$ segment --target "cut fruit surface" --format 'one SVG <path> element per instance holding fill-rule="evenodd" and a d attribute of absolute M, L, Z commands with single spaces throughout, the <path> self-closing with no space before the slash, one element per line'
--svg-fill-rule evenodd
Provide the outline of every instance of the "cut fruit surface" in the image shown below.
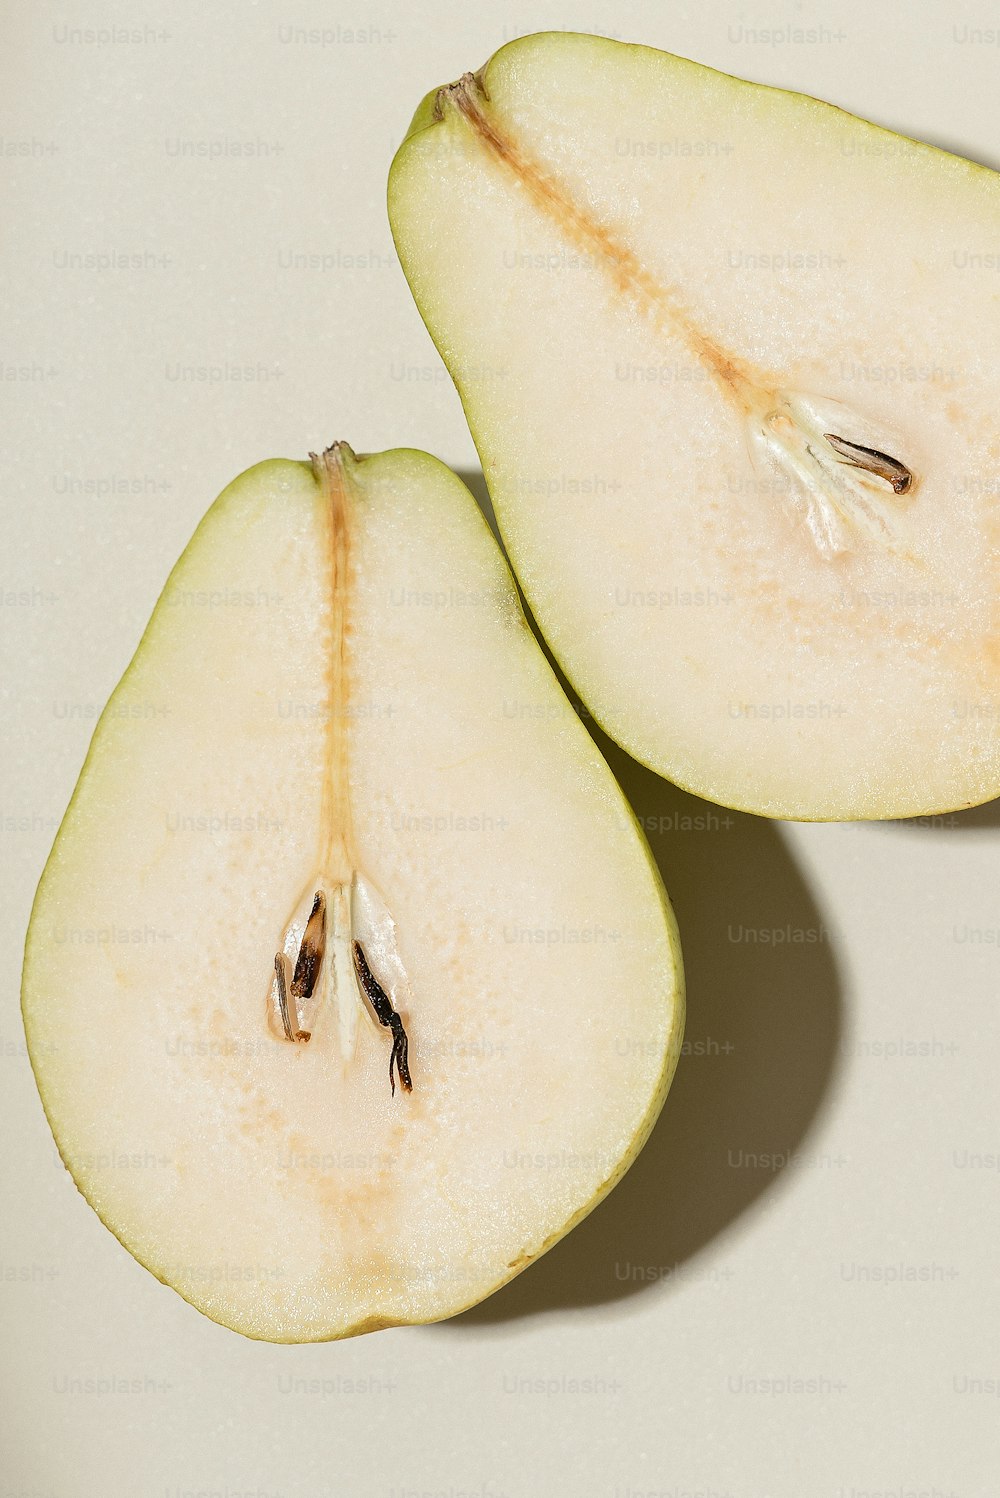
<path fill-rule="evenodd" d="M 468 490 L 438 461 L 408 449 L 359 458 L 339 443 L 312 464 L 273 460 L 243 473 L 215 502 L 170 578 L 131 666 L 109 702 L 38 891 L 27 943 L 23 993 L 25 1027 L 40 1092 L 63 1159 L 100 1217 L 140 1261 L 209 1316 L 254 1338 L 313 1341 L 447 1316 L 490 1293 L 558 1239 L 616 1182 L 644 1141 L 662 1102 L 678 1055 L 683 1005 L 676 928 L 645 843 L 610 772 L 564 697 L 526 624 L 506 565 Z"/>
<path fill-rule="evenodd" d="M 811 98 L 749 84 L 654 50 L 577 34 L 542 34 L 510 42 L 478 73 L 427 96 L 391 168 L 388 206 L 398 252 L 419 309 L 460 391 L 510 557 L 547 642 L 599 722 L 636 757 L 701 796 L 766 815 L 810 819 L 895 817 L 972 805 L 1000 793 L 1000 418 L 999 175 L 884 130 Z"/>

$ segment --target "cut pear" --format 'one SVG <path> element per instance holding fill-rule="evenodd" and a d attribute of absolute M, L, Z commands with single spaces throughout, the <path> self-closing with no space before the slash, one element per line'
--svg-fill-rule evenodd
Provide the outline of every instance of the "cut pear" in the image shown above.
<path fill-rule="evenodd" d="M 653 1126 L 678 1056 L 683 1004 L 677 931 L 645 843 L 610 772 L 560 690 L 524 620 L 509 572 L 468 490 L 437 460 L 409 450 L 359 458 L 338 443 L 318 460 L 266 462 L 237 478 L 212 507 L 170 578 L 135 657 L 105 711 L 38 891 L 27 943 L 22 1003 L 31 1059 L 60 1153 L 92 1207 L 134 1256 L 208 1316 L 256 1339 L 305 1342 L 444 1317 L 485 1297 L 559 1239 L 620 1178 Z"/>
<path fill-rule="evenodd" d="M 510 42 L 481 71 L 427 97 L 392 165 L 388 206 L 398 252 L 420 311 L 459 388 L 512 563 L 550 647 L 597 719 L 630 753 L 671 779 L 713 800 L 766 815 L 806 819 L 897 817 L 973 805 L 1000 793 L 1000 520 L 1000 277 L 1000 176 L 879 128 L 811 98 L 754 85 L 651 49 L 575 34 L 542 34 Z"/>

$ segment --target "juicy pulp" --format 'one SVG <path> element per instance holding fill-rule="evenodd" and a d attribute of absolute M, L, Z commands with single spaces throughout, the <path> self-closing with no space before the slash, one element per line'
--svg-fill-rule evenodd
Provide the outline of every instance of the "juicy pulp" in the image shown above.
<path fill-rule="evenodd" d="M 467 489 L 437 460 L 406 449 L 359 459 L 338 443 L 316 461 L 268 461 L 242 475 L 215 502 L 170 578 L 133 661 L 107 706 L 39 888 L 28 936 L 23 991 L 25 1026 L 40 1093 L 63 1159 L 98 1215 L 141 1262 L 209 1316 L 250 1336 L 277 1341 L 315 1340 L 447 1316 L 487 1295 L 551 1245 L 609 1189 L 641 1146 L 660 1108 L 679 1050 L 683 1005 L 677 932 L 646 845 L 610 772 L 561 692 L 526 624 L 503 558 Z M 355 943 L 407 1031 L 412 1092 L 390 1079 L 391 1034 L 360 991 Z M 291 991 L 316 895 L 325 902 L 325 943 L 315 981 Z M 285 1028 L 274 958 L 285 959 Z"/>
<path fill-rule="evenodd" d="M 418 307 L 459 389 L 512 564 L 546 640 L 595 718 L 637 759 L 707 798 L 766 815 L 810 819 L 894 817 L 965 807 L 1000 793 L 1000 565 L 999 282 L 1000 176 L 809 98 L 747 83 L 664 53 L 594 37 L 553 32 L 519 39 L 502 48 L 483 69 L 427 96 L 392 166 L 388 201 L 394 239 Z"/>

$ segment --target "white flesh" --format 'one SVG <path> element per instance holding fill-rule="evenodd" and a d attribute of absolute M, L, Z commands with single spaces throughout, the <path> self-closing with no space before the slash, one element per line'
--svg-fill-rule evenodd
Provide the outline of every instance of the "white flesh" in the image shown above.
<path fill-rule="evenodd" d="M 549 644 L 595 716 L 636 757 L 708 798 L 770 815 L 803 818 L 893 817 L 970 805 L 1000 793 L 1000 416 L 1000 176 L 935 149 L 903 139 L 813 99 L 752 85 L 654 50 L 569 34 L 542 34 L 506 45 L 483 70 L 425 100 L 391 170 L 389 208 L 398 250 L 418 306 L 460 390 L 512 563 Z M 908 493 L 830 444 L 827 434 L 890 456 L 912 474 Z"/>
<path fill-rule="evenodd" d="M 41 1094 L 63 1158 L 101 1218 L 141 1262 L 210 1316 L 253 1337 L 296 1342 L 443 1317 L 485 1296 L 557 1239 L 621 1174 L 651 1128 L 676 1061 L 683 1008 L 676 931 L 646 848 L 612 776 L 560 691 L 523 619 L 509 574 L 470 494 L 438 461 L 409 450 L 358 459 L 339 443 L 315 465 L 273 461 L 244 473 L 215 503 L 171 577 L 133 662 L 108 705 L 40 887 L 27 944 L 23 1013 Z M 309 1030 L 309 1041 L 284 1038 L 274 955 L 295 959 L 316 891 L 327 900 L 327 946 L 313 998 L 294 1003 L 292 1031 Z M 358 993 L 351 942 L 357 940 L 408 1031 L 412 1092 L 389 1088 L 390 1035 Z"/>

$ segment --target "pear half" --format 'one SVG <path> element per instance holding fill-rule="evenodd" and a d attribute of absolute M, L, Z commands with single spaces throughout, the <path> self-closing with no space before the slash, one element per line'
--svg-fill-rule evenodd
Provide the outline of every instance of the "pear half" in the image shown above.
<path fill-rule="evenodd" d="M 459 389 L 515 572 L 552 650 L 599 722 L 638 759 L 706 798 L 766 815 L 805 819 L 896 817 L 973 805 L 1000 793 L 1000 416 L 1000 175 L 884 130 L 811 98 L 750 84 L 649 48 L 555 32 L 511 41 L 479 72 L 427 96 L 392 164 L 388 205 L 396 245 L 418 307 Z"/>
<path fill-rule="evenodd" d="M 311 463 L 267 461 L 240 476 L 213 505 L 171 576 L 133 661 L 107 706 L 37 893 L 27 944 L 22 1007 L 37 1084 L 62 1157 L 91 1206 L 135 1257 L 207 1315 L 251 1337 L 288 1342 L 335 1338 L 391 1325 L 438 1320 L 482 1299 L 553 1244 L 609 1190 L 641 1147 L 663 1101 L 679 1050 L 683 1003 L 676 926 L 643 838 L 610 772 L 560 690 L 523 617 L 509 571 L 470 493 L 438 460 L 408 449 L 358 458 L 339 443 Z"/>

